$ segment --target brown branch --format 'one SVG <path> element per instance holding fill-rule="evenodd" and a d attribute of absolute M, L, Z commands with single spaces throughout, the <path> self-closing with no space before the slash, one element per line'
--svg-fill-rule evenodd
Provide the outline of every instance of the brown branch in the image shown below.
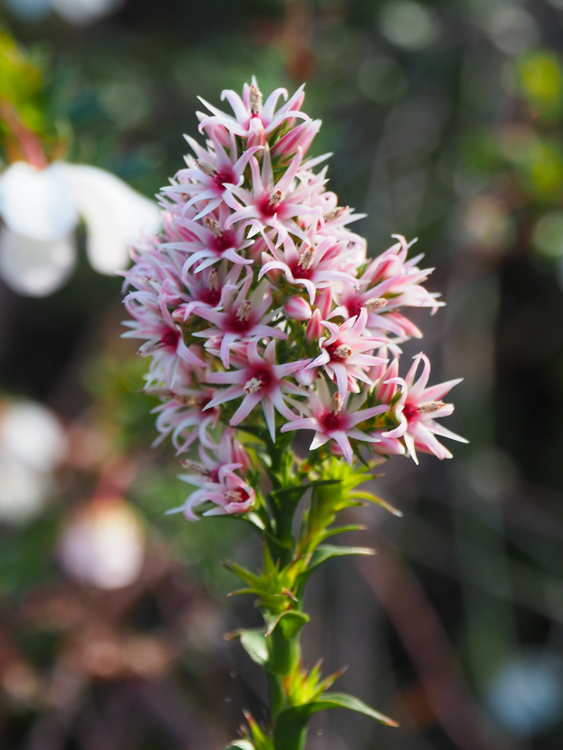
<path fill-rule="evenodd" d="M 511 746 L 490 724 L 469 692 L 447 635 L 424 591 L 415 576 L 394 551 L 385 545 L 381 540 L 377 540 L 378 555 L 376 559 L 358 557 L 356 564 L 367 583 L 377 596 L 408 652 L 417 671 L 431 710 L 446 733 L 460 750 L 508 750 Z"/>

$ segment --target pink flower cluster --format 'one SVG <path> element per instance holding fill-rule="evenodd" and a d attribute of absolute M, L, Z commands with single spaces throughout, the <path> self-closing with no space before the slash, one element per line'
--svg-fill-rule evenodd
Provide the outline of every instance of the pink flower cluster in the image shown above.
<path fill-rule="evenodd" d="M 307 151 L 321 124 L 302 113 L 303 86 L 288 101 L 285 89 L 275 90 L 264 103 L 255 81 L 244 87 L 241 99 L 233 90 L 222 94 L 234 110 L 231 116 L 204 102 L 211 114 L 197 113 L 206 147 L 187 137 L 194 154 L 161 194 L 163 231 L 132 251 L 134 265 L 126 274 L 126 308 L 133 319 L 125 335 L 145 340 L 138 353 L 151 358 L 146 391 L 162 397 L 156 422 L 161 439 L 169 434 L 179 454 L 189 452 L 198 440 L 201 463 L 188 460 L 186 482 L 199 487 L 181 508 L 189 519 L 195 519 L 194 508 L 209 501 L 214 507 L 205 514 L 244 513 L 254 507 L 257 489 L 247 482 L 250 459 L 233 428 L 246 429 L 276 443 L 278 431 L 314 430 L 311 450 L 332 451 L 352 464 L 355 451 L 371 451 L 381 458 L 406 453 L 417 462 L 417 451 L 431 452 L 441 459 L 452 456 L 435 436 L 464 440 L 441 426 L 435 419 L 451 414 L 454 406 L 441 400 L 459 380 L 428 387 L 430 363 L 423 353 L 417 356 L 405 379 L 399 376 L 400 343 L 423 334 L 402 312 L 407 307 L 429 307 L 434 313 L 442 303 L 422 286 L 432 269 L 419 269 L 420 255 L 408 259 L 411 244 L 402 238 L 375 259 L 367 258 L 366 240 L 348 228 L 360 215 L 338 204 L 337 196 L 326 189 L 326 168 L 314 171 L 328 157 L 307 158 Z"/>

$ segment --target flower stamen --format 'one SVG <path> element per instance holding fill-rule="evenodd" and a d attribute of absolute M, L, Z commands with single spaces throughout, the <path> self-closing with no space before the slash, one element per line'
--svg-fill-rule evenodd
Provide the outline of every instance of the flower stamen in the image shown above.
<path fill-rule="evenodd" d="M 371 298 L 366 301 L 362 306 L 369 312 L 376 312 L 386 306 L 388 300 L 382 297 L 378 298 Z"/>
<path fill-rule="evenodd" d="M 199 405 L 199 401 L 198 398 L 192 395 L 173 394 L 173 398 L 182 405 L 187 406 L 193 408 Z"/>
<path fill-rule="evenodd" d="M 246 382 L 243 388 L 244 392 L 248 395 L 255 393 L 262 389 L 264 384 L 261 379 L 257 377 L 253 377 Z"/>
<path fill-rule="evenodd" d="M 347 359 L 351 357 L 353 353 L 353 350 L 351 346 L 344 344 L 340 344 L 335 348 L 333 356 L 339 359 Z"/>
<path fill-rule="evenodd" d="M 209 476 L 210 472 L 201 463 L 188 459 L 184 459 L 180 461 L 181 465 L 188 470 L 193 473 L 199 474 L 203 476 Z"/>
<path fill-rule="evenodd" d="M 216 169 L 209 163 L 202 160 L 195 160 L 198 167 L 203 173 L 210 177 L 216 177 L 218 173 Z"/>
<path fill-rule="evenodd" d="M 218 275 L 215 269 L 213 267 L 209 274 L 207 282 L 208 289 L 212 290 L 214 291 L 218 289 L 219 285 Z"/>
<path fill-rule="evenodd" d="M 298 266 L 305 270 L 310 270 L 313 266 L 315 254 L 315 250 L 312 248 L 307 248 L 301 255 L 298 262 Z"/>
<path fill-rule="evenodd" d="M 432 401 L 428 402 L 425 402 L 418 405 L 418 414 L 426 414 L 435 412 L 446 406 L 445 402 L 439 401 Z"/>
<path fill-rule="evenodd" d="M 338 219 L 341 218 L 348 208 L 349 207 L 337 207 L 324 214 L 324 219 L 325 223 L 329 223 Z"/>
<path fill-rule="evenodd" d="M 336 416 L 340 413 L 343 407 L 343 400 L 338 393 L 335 393 L 332 398 L 331 403 L 331 413 Z"/>
<path fill-rule="evenodd" d="M 263 96 L 261 91 L 253 83 L 250 88 L 249 99 L 249 106 L 252 117 L 259 115 L 262 109 L 263 100 Z"/>
<path fill-rule="evenodd" d="M 244 490 L 240 489 L 236 489 L 234 490 L 230 490 L 226 491 L 224 495 L 227 500 L 231 502 L 239 503 L 243 502 L 248 499 L 248 494 Z"/>
<path fill-rule="evenodd" d="M 441 401 L 431 401 L 429 402 L 425 402 L 418 404 L 405 404 L 404 411 L 405 416 L 409 419 L 427 414 L 430 414 L 436 412 L 447 405 Z"/>
<path fill-rule="evenodd" d="M 204 221 L 205 225 L 213 235 L 215 237 L 220 239 L 223 235 L 223 229 L 220 223 L 214 219 L 210 217 L 206 217 Z"/>
<path fill-rule="evenodd" d="M 242 321 L 245 321 L 249 319 L 252 308 L 252 302 L 249 300 L 245 300 L 238 308 L 236 312 L 236 318 Z"/>
<path fill-rule="evenodd" d="M 281 204 L 285 197 L 285 193 L 278 189 L 274 189 L 270 194 L 268 202 L 268 207 L 272 209 L 276 209 Z"/>

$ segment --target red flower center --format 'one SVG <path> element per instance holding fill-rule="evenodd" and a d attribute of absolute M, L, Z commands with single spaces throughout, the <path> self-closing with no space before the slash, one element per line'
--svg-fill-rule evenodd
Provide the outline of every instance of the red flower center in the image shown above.
<path fill-rule="evenodd" d="M 361 302 L 358 298 L 353 298 L 346 302 L 345 305 L 348 311 L 350 317 L 358 316 L 361 312 L 362 307 Z"/>
<path fill-rule="evenodd" d="M 326 349 L 332 361 L 345 361 L 351 357 L 353 353 L 353 349 L 349 345 L 336 342 L 336 343 L 329 345 Z"/>
<path fill-rule="evenodd" d="M 308 268 L 305 268 L 297 262 L 292 269 L 292 274 L 294 278 L 299 279 L 309 279 L 314 270 L 312 267 Z"/>
<path fill-rule="evenodd" d="M 403 409 L 403 413 L 409 421 L 415 417 L 419 416 L 420 412 L 419 408 L 416 404 L 406 403 Z"/>
<path fill-rule="evenodd" d="M 264 217 L 271 217 L 280 212 L 281 205 L 285 196 L 280 190 L 274 190 L 270 195 L 266 195 L 259 203 L 259 209 Z"/>
<path fill-rule="evenodd" d="M 215 237 L 213 243 L 216 250 L 221 253 L 233 246 L 233 237 L 231 232 L 223 231 L 223 233 L 221 236 Z"/>
<path fill-rule="evenodd" d="M 175 350 L 178 344 L 179 334 L 176 330 L 172 329 L 168 329 L 161 338 L 161 342 L 165 348 Z"/>
<path fill-rule="evenodd" d="M 225 497 L 231 502 L 242 503 L 248 500 L 250 496 L 246 490 L 241 487 L 239 487 L 233 490 L 230 490 L 225 493 Z"/>
<path fill-rule="evenodd" d="M 242 318 L 235 313 L 237 312 L 233 312 L 229 319 L 228 326 L 229 332 L 241 333 L 245 333 L 254 325 L 249 318 Z"/>
<path fill-rule="evenodd" d="M 230 183 L 234 182 L 234 177 L 233 173 L 229 170 L 221 170 L 214 176 L 213 180 L 216 186 L 223 189 L 223 183 Z"/>
<path fill-rule="evenodd" d="M 341 426 L 342 422 L 339 414 L 335 414 L 331 411 L 325 414 L 321 421 L 324 427 L 328 430 L 338 430 Z"/>
<path fill-rule="evenodd" d="M 221 296 L 221 291 L 218 289 L 204 288 L 199 296 L 200 300 L 214 307 L 220 302 Z"/>

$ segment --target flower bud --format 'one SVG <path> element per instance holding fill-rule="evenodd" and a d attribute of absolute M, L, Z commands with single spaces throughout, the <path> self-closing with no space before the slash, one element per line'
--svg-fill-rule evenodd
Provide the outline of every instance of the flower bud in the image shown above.
<path fill-rule="evenodd" d="M 291 130 L 276 143 L 272 150 L 272 155 L 276 157 L 283 156 L 289 157 L 297 153 L 297 149 L 300 147 L 304 155 L 310 146 L 312 141 L 318 132 L 321 125 L 321 120 L 319 120 L 305 122 Z"/>
<path fill-rule="evenodd" d="M 326 287 L 318 292 L 315 299 L 315 304 L 319 311 L 323 319 L 326 319 L 329 314 L 331 310 L 332 304 L 332 292 L 330 287 Z"/>
<path fill-rule="evenodd" d="M 307 325 L 306 332 L 306 337 L 309 342 L 312 342 L 319 339 L 324 329 L 323 322 L 320 311 L 316 309 L 313 314 Z"/>
<path fill-rule="evenodd" d="M 374 433 L 372 437 L 376 436 L 379 438 L 378 442 L 369 443 L 369 447 L 372 452 L 379 455 L 405 455 L 405 448 L 402 442 L 395 438 L 383 437 L 381 433 Z"/>
<path fill-rule="evenodd" d="M 398 389 L 398 385 L 397 381 L 398 375 L 398 358 L 395 358 L 384 372 L 380 374 L 377 379 L 378 381 L 375 391 L 378 401 L 385 403 L 390 403 Z"/>
<path fill-rule="evenodd" d="M 287 300 L 284 306 L 284 311 L 288 318 L 302 321 L 311 319 L 312 311 L 311 307 L 307 301 L 300 297 L 294 296 Z"/>
<path fill-rule="evenodd" d="M 171 316 L 174 321 L 180 323 L 184 322 L 184 312 L 186 305 L 184 304 L 173 311 Z"/>
<path fill-rule="evenodd" d="M 316 380 L 318 372 L 318 368 L 314 367 L 314 368 L 298 370 L 294 375 L 295 378 L 300 385 L 306 386 L 310 386 Z"/>

